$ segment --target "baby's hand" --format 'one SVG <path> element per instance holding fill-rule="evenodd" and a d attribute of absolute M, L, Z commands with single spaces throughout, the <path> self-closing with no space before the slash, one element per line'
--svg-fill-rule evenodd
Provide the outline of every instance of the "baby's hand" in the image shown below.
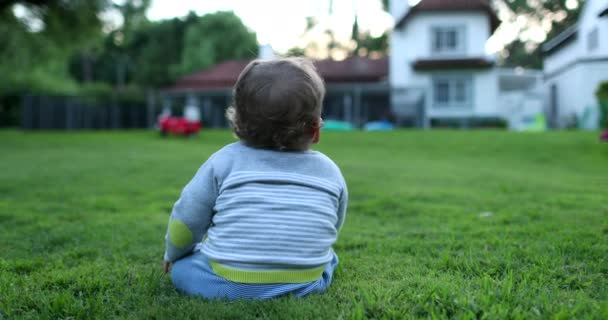
<path fill-rule="evenodd" d="M 171 262 L 167 261 L 164 261 L 163 264 L 163 270 L 165 274 L 169 272 L 170 268 Z"/>

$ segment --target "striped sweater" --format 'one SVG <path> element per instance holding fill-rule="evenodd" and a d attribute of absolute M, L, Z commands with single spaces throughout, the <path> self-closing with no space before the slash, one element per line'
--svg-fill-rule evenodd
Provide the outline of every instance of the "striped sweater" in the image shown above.
<path fill-rule="evenodd" d="M 347 201 L 347 188 L 339 169 L 328 157 L 316 151 L 286 152 L 252 148 L 240 142 L 228 145 L 214 154 L 203 164 L 194 177 L 185 187 L 171 214 L 166 240 L 165 261 L 174 261 L 192 252 L 196 246 L 207 256 L 214 271 L 219 275 L 229 280 L 244 283 L 302 283 L 316 280 L 320 277 L 324 267 L 333 257 L 332 245 L 337 239 L 338 231 L 344 223 Z"/>

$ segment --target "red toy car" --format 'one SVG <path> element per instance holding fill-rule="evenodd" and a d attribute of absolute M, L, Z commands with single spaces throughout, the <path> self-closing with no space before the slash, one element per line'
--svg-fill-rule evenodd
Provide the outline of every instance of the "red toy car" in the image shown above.
<path fill-rule="evenodd" d="M 200 121 L 190 121 L 185 118 L 173 117 L 170 116 L 160 117 L 158 125 L 162 136 L 167 136 L 165 135 L 171 134 L 187 136 L 191 136 L 195 134 L 198 134 L 201 128 L 201 124 Z"/>

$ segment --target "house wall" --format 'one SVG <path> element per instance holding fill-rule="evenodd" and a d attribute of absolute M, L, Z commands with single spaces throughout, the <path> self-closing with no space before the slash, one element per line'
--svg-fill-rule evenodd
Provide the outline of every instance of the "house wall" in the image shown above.
<path fill-rule="evenodd" d="M 550 78 L 545 80 L 545 88 L 544 93 L 545 99 L 545 109 L 550 118 L 551 114 L 552 102 L 552 86 L 556 85 L 556 94 L 555 98 L 557 103 L 557 113 L 554 125 L 558 127 L 565 127 L 570 120 L 568 118 L 572 116 L 580 107 L 582 82 L 582 69 L 580 65 L 575 65 Z"/>
<path fill-rule="evenodd" d="M 422 12 L 414 15 L 408 23 L 402 28 L 394 30 L 391 35 L 390 58 L 390 82 L 395 87 L 413 86 L 415 79 L 413 79 L 414 73 L 411 69 L 411 64 L 417 59 L 450 58 L 485 57 L 489 59 L 495 58 L 486 54 L 485 45 L 490 35 L 489 19 L 485 13 L 479 12 L 433 13 Z M 432 28 L 438 26 L 455 26 L 465 26 L 465 43 L 464 54 L 448 56 L 444 55 L 438 56 L 431 53 Z"/>
<path fill-rule="evenodd" d="M 597 105 L 597 99 L 595 95 L 595 92 L 601 82 L 608 81 L 608 60 L 603 61 L 592 61 L 585 63 L 582 67 L 581 85 L 580 98 L 581 108 Z"/>
<path fill-rule="evenodd" d="M 484 71 L 477 73 L 474 82 L 475 111 L 477 115 L 487 117 L 498 117 L 503 115 L 501 110 L 499 110 L 498 95 L 498 77 L 495 69 Z"/>
<path fill-rule="evenodd" d="M 440 13 L 422 12 L 414 15 L 403 28 L 394 30 L 391 35 L 391 51 L 389 65 L 390 72 L 389 77 L 391 85 L 395 87 L 423 88 L 426 90 L 425 97 L 427 116 L 434 118 L 458 118 L 481 117 L 493 117 L 499 115 L 497 99 L 498 93 L 498 83 L 496 75 L 493 69 L 481 71 L 477 70 L 470 70 L 439 72 L 417 72 L 412 69 L 413 62 L 420 59 L 484 58 L 490 60 L 495 60 L 494 56 L 488 55 L 485 50 L 485 45 L 490 35 L 490 26 L 487 14 L 480 12 L 470 12 Z M 472 106 L 468 108 L 453 109 L 449 108 L 437 109 L 433 107 L 432 79 L 434 75 L 470 75 L 472 79 Z M 465 38 L 464 52 L 455 55 L 438 55 L 432 52 L 432 28 L 442 26 L 464 26 Z"/>
<path fill-rule="evenodd" d="M 389 1 L 389 9 L 390 13 L 395 21 L 396 22 L 400 20 L 407 12 L 409 9 L 409 5 L 408 1 L 404 0 L 402 1 L 398 0 L 396 1 Z"/>
<path fill-rule="evenodd" d="M 494 69 L 482 71 L 474 71 L 468 70 L 449 72 L 418 73 L 414 76 L 415 82 L 428 88 L 426 99 L 426 108 L 428 117 L 433 118 L 461 118 L 484 117 L 492 118 L 504 116 L 499 109 L 498 96 L 498 86 L 497 75 Z M 434 108 L 433 103 L 432 80 L 434 75 L 463 75 L 472 77 L 472 95 L 473 99 L 471 108 Z"/>
<path fill-rule="evenodd" d="M 599 12 L 608 6 L 608 0 L 587 0 L 578 23 L 577 38 L 573 41 L 550 55 L 544 58 L 544 72 L 545 76 L 544 87 L 545 109 L 550 116 L 552 105 L 552 86 L 556 85 L 557 113 L 555 126 L 562 128 L 573 124 L 574 119 L 586 113 L 597 114 L 597 101 L 594 93 L 601 81 L 608 81 L 608 17 L 598 17 Z M 590 51 L 588 45 L 589 39 L 589 33 L 597 27 L 598 33 L 598 47 Z"/>
<path fill-rule="evenodd" d="M 604 81 L 608 81 L 608 61 L 590 61 L 578 63 L 570 68 L 545 80 L 545 86 L 544 90 L 546 103 L 545 107 L 548 113 L 551 107 L 551 85 L 557 85 L 557 98 L 558 112 L 556 126 L 562 128 L 572 124 L 574 117 L 580 117 L 585 113 L 597 114 L 597 101 L 595 93 L 600 82 Z"/>
<path fill-rule="evenodd" d="M 578 24 L 579 40 L 582 44 L 582 48 L 586 58 L 608 57 L 608 17 L 598 17 L 600 12 L 608 7 L 608 1 L 604 0 L 587 0 L 584 7 Z M 592 51 L 588 50 L 589 33 L 597 27 L 599 44 L 598 48 Z"/>
<path fill-rule="evenodd" d="M 408 49 L 411 50 L 408 45 L 405 33 L 401 30 L 394 30 L 390 36 L 389 74 L 389 81 L 392 87 L 405 87 L 411 84 L 410 77 L 411 79 L 412 71 L 410 66 L 411 62 L 411 57 L 408 57 Z"/>
<path fill-rule="evenodd" d="M 561 48 L 549 55 L 545 57 L 543 69 L 545 74 L 549 75 L 575 62 L 581 55 L 581 47 L 580 38 L 576 38 L 569 43 L 565 45 Z"/>
<path fill-rule="evenodd" d="M 589 59 L 608 58 L 608 17 L 598 17 L 599 13 L 608 6 L 608 1 L 604 0 L 588 0 L 585 5 L 578 22 L 577 33 L 577 38 L 555 52 L 545 57 L 544 62 L 544 70 L 545 74 L 550 74 L 578 60 Z M 589 34 L 597 28 L 598 36 L 598 47 L 593 50 L 589 50 Z"/>

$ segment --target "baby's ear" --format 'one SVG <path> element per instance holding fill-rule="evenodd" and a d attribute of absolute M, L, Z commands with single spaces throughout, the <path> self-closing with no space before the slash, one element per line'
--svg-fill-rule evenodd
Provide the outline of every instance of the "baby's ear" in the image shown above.
<path fill-rule="evenodd" d="M 315 144 L 319 142 L 320 140 L 320 132 L 323 125 L 323 121 L 321 118 L 317 118 L 313 124 L 312 129 L 311 127 L 312 135 L 312 143 Z"/>
<path fill-rule="evenodd" d="M 320 140 L 320 129 L 321 128 L 317 127 L 312 130 L 314 130 L 312 136 L 312 142 L 313 144 L 317 144 Z"/>

